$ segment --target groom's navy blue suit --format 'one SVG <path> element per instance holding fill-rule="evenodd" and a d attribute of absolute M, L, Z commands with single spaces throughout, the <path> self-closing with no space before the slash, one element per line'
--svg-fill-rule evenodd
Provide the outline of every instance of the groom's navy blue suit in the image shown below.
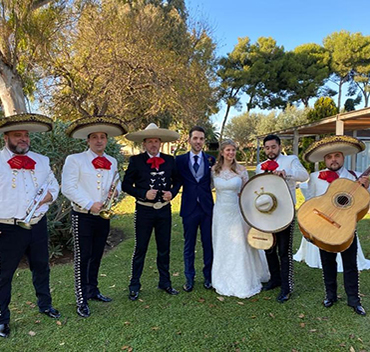
<path fill-rule="evenodd" d="M 179 175 L 181 179 L 183 188 L 180 215 L 183 219 L 184 237 L 185 241 L 184 248 L 184 255 L 185 275 L 188 282 L 193 282 L 195 274 L 194 262 L 195 254 L 195 247 L 198 228 L 200 226 L 204 265 L 203 272 L 205 281 L 211 282 L 211 270 L 213 258 L 213 254 L 211 232 L 213 201 L 211 189 L 211 168 L 215 162 L 215 158 L 202 152 L 202 158 L 199 170 L 195 173 L 189 153 L 184 154 L 176 157 L 176 162 Z"/>

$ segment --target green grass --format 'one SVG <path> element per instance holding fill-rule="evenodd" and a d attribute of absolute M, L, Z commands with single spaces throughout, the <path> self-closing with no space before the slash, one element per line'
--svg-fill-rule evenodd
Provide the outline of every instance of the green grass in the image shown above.
<path fill-rule="evenodd" d="M 11 339 L 0 339 L 0 351 L 194 351 L 349 351 L 352 347 L 354 351 L 370 351 L 370 336 L 368 331 L 370 316 L 360 317 L 346 305 L 342 274 L 338 275 L 340 301 L 328 310 L 321 305 L 324 294 L 321 270 L 308 268 L 304 263 L 295 263 L 295 290 L 290 301 L 280 305 L 275 299 L 279 289 L 259 294 L 249 299 L 228 298 L 220 299 L 214 291 L 207 291 L 202 286 L 202 277 L 198 277 L 194 291 L 190 293 L 181 292 L 178 296 L 173 297 L 157 289 L 158 274 L 155 263 L 155 244 L 152 239 L 146 260 L 142 281 L 142 289 L 139 301 L 132 302 L 127 299 L 131 259 L 134 244 L 133 233 L 133 199 L 129 196 L 117 208 L 123 214 L 113 221 L 114 226 L 121 226 L 129 238 L 107 254 L 103 259 L 99 278 L 101 291 L 115 300 L 109 303 L 90 302 L 92 316 L 87 319 L 79 318 L 75 311 L 75 301 L 73 283 L 73 268 L 71 264 L 54 266 L 51 271 L 51 283 L 54 306 L 60 310 L 63 316 L 58 322 L 38 313 L 29 270 L 18 270 L 14 278 L 11 308 Z M 171 254 L 171 268 L 173 287 L 180 289 L 184 282 L 182 253 L 183 241 L 178 197 L 173 204 L 173 226 Z M 366 258 L 370 253 L 369 217 L 359 223 L 360 239 Z M 361 272 L 361 289 L 364 307 L 370 312 L 370 301 L 367 295 L 370 285 L 369 272 Z M 197 272 L 201 274 L 201 246 L 198 240 L 196 263 Z M 294 240 L 294 252 L 298 247 L 302 237 L 296 229 Z M 30 332 L 36 333 L 31 337 Z"/>

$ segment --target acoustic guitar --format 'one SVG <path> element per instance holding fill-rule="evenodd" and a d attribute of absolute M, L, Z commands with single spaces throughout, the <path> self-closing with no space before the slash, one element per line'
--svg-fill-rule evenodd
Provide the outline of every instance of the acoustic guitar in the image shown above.
<path fill-rule="evenodd" d="M 247 239 L 250 246 L 257 249 L 266 250 L 270 249 L 275 243 L 275 235 L 272 233 L 268 233 L 260 231 L 254 228 L 251 228 L 248 234 Z"/>
<path fill-rule="evenodd" d="M 326 192 L 322 195 L 311 199 L 302 204 L 298 211 L 297 216 L 299 227 L 304 237 L 317 246 L 325 251 L 338 253 L 347 249 L 351 244 L 353 240 L 357 222 L 365 216 L 369 209 L 370 195 L 368 191 L 360 183 L 344 178 L 338 178 L 330 184 Z M 370 166 L 361 176 L 367 176 L 370 172 Z"/>

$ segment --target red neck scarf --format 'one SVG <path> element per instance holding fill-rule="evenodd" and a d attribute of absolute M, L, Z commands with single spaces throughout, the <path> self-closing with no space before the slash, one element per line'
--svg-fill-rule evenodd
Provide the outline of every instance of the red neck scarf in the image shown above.
<path fill-rule="evenodd" d="M 34 170 L 36 162 L 31 158 L 25 155 L 17 155 L 8 160 L 8 163 L 12 169 L 19 169 Z"/>
<path fill-rule="evenodd" d="M 272 171 L 276 170 L 279 166 L 279 165 L 276 161 L 272 160 L 269 160 L 261 164 L 261 170 L 266 171 L 264 172 Z"/>
<path fill-rule="evenodd" d="M 325 180 L 329 183 L 331 183 L 335 180 L 339 178 L 339 174 L 338 176 L 337 172 L 331 170 L 327 170 L 325 171 L 321 171 L 319 174 L 318 178 L 324 180 Z"/>
<path fill-rule="evenodd" d="M 111 168 L 112 163 L 105 157 L 97 156 L 92 162 L 93 166 L 97 169 L 103 169 L 110 170 Z"/>
<path fill-rule="evenodd" d="M 163 158 L 159 157 L 152 157 L 147 160 L 148 165 L 149 164 L 150 164 L 152 169 L 154 168 L 158 170 L 159 170 L 159 166 L 165 162 L 165 160 Z"/>

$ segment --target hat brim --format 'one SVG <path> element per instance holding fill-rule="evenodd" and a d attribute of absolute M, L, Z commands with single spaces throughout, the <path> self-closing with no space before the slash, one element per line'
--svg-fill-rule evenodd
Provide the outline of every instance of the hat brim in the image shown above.
<path fill-rule="evenodd" d="M 244 220 L 251 226 L 263 232 L 268 232 L 275 233 L 283 230 L 288 227 L 294 218 L 295 211 L 294 204 L 288 185 L 282 177 L 269 173 L 264 173 L 252 177 L 244 186 L 241 192 L 239 200 L 239 204 Z M 264 213 L 259 211 L 255 205 L 255 200 L 262 191 L 266 193 L 271 193 L 276 197 L 277 203 L 276 209 L 270 213 Z"/>
<path fill-rule="evenodd" d="M 155 129 L 148 129 L 136 132 L 130 133 L 125 136 L 128 140 L 136 142 L 142 142 L 146 139 L 151 138 L 156 138 L 161 139 L 162 142 L 171 142 L 176 140 L 180 138 L 180 136 L 177 132 L 161 128 L 157 128 Z"/>
<path fill-rule="evenodd" d="M 91 118 L 82 118 L 74 121 L 66 130 L 66 134 L 70 137 L 78 139 L 87 139 L 91 133 L 96 133 L 101 132 L 105 133 L 110 137 L 114 137 L 122 135 L 127 133 L 127 129 L 123 122 L 120 119 L 111 117 L 95 117 Z"/>
<path fill-rule="evenodd" d="M 325 155 L 336 152 L 341 152 L 344 156 L 353 155 L 363 151 L 366 147 L 363 142 L 353 137 L 347 136 L 334 136 L 330 137 L 326 137 L 319 141 L 314 142 L 307 150 L 303 157 L 305 161 L 314 163 L 319 162 L 324 160 Z"/>
<path fill-rule="evenodd" d="M 32 114 L 26 113 L 24 114 L 19 114 L 6 117 L 0 119 L 0 133 L 15 131 L 19 131 L 24 130 L 30 132 L 44 132 L 51 131 L 53 127 L 53 123 L 52 119 L 46 116 L 38 114 Z"/>

